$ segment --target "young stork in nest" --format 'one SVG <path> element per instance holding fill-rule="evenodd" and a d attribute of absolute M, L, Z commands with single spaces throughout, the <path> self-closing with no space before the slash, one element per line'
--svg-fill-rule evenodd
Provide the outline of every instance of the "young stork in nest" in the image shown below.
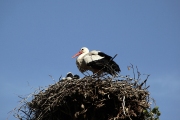
<path fill-rule="evenodd" d="M 114 59 L 110 56 L 102 52 L 94 50 L 90 52 L 89 53 L 89 49 L 85 47 L 82 47 L 79 52 L 75 54 L 72 58 L 74 58 L 78 56 L 77 60 L 76 58 L 76 63 L 78 68 L 81 73 L 83 73 L 88 70 L 92 71 L 94 75 L 95 74 L 100 75 L 104 73 L 107 73 L 113 76 L 117 76 L 117 74 L 121 71 L 117 63 L 112 60 Z"/>

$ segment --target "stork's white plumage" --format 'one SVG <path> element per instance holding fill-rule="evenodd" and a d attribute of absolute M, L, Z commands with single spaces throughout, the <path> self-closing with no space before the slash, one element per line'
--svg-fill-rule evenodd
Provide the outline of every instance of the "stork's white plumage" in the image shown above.
<path fill-rule="evenodd" d="M 102 74 L 104 72 L 108 73 L 112 75 L 117 75 L 118 72 L 120 72 L 120 69 L 118 65 L 113 61 L 112 57 L 102 52 L 94 50 L 90 52 L 89 52 L 88 48 L 84 47 L 82 47 L 80 51 L 72 57 L 74 58 L 78 56 L 77 60 L 76 61 L 77 66 L 81 73 L 82 71 L 82 73 L 88 70 L 92 71 L 94 73 Z"/>

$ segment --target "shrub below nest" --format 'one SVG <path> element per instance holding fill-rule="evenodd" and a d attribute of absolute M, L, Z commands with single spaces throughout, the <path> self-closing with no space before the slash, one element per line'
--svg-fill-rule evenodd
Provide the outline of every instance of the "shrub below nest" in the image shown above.
<path fill-rule="evenodd" d="M 131 119 L 136 120 L 143 120 L 148 118 L 146 111 L 150 108 L 149 98 L 149 92 L 144 85 L 147 79 L 141 83 L 139 83 L 135 80 L 130 79 L 126 78 L 122 80 L 114 80 L 111 78 L 103 78 L 99 79 L 98 77 L 87 76 L 81 79 L 62 80 L 50 86 L 46 89 L 41 90 L 38 94 L 34 94 L 31 102 L 27 102 L 18 109 L 18 113 L 16 113 L 16 117 L 20 119 L 31 120 L 127 120 Z M 19 111 L 23 112 L 23 115 L 20 114 Z"/>

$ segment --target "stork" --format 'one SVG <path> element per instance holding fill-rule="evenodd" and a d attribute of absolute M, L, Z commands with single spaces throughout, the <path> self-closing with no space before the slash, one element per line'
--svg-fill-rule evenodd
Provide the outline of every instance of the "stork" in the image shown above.
<path fill-rule="evenodd" d="M 96 72 L 99 76 L 100 75 L 104 73 L 107 73 L 113 76 L 117 76 L 117 72 L 118 73 L 121 71 L 117 63 L 112 60 L 114 59 L 110 56 L 102 52 L 94 50 L 90 52 L 89 53 L 89 49 L 85 47 L 82 47 L 79 52 L 75 54 L 72 58 L 74 58 L 78 56 L 77 60 L 76 58 L 76 63 L 78 68 L 81 73 L 83 73 L 88 70 L 92 71 L 95 75 Z"/>
<path fill-rule="evenodd" d="M 66 76 L 67 77 L 63 77 L 62 80 L 69 80 L 76 79 L 80 79 L 80 76 L 76 74 L 74 75 L 70 72 L 68 72 Z M 59 80 L 60 80 L 60 79 L 59 78 Z"/>

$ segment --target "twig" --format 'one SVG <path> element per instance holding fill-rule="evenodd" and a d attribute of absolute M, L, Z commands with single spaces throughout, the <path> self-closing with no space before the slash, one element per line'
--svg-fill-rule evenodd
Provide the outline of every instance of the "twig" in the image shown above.
<path fill-rule="evenodd" d="M 135 74 L 133 64 L 129 63 L 131 64 L 131 68 L 133 69 L 134 81 L 135 79 Z"/>
<path fill-rule="evenodd" d="M 125 96 L 123 96 L 123 100 L 122 104 L 123 110 L 124 115 L 127 116 L 126 114 L 125 107 Z"/>
<path fill-rule="evenodd" d="M 56 83 L 55 79 L 51 76 L 53 75 L 49 75 L 52 80 Z"/>

